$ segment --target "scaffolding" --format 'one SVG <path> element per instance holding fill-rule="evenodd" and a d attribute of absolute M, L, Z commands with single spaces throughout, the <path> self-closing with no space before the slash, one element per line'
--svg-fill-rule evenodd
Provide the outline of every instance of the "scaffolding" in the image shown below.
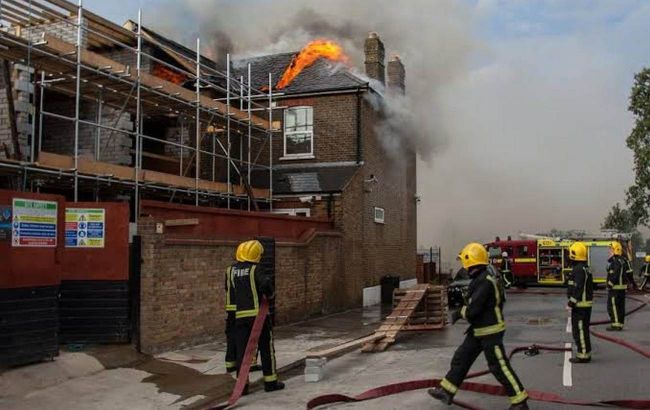
<path fill-rule="evenodd" d="M 0 161 L 0 167 L 21 172 L 26 186 L 28 174 L 48 175 L 69 181 L 75 202 L 79 200 L 81 187 L 84 182 L 104 185 L 119 184 L 133 191 L 134 210 L 138 210 L 143 192 L 166 192 L 171 202 L 180 195 L 192 195 L 196 206 L 211 198 L 217 198 L 230 210 L 233 201 L 244 202 L 247 210 L 258 210 L 258 203 L 272 209 L 273 195 L 273 137 L 279 128 L 274 121 L 275 99 L 272 76 L 268 74 L 268 84 L 260 89 L 253 86 L 251 64 L 245 68 L 245 76 L 232 73 L 230 54 L 226 59 L 225 71 L 200 53 L 201 40 L 196 38 L 196 52 L 164 39 L 144 27 L 142 9 L 138 13 L 137 21 L 119 26 L 85 9 L 81 2 L 74 4 L 64 0 L 0 0 L 0 58 L 26 67 L 35 94 L 31 114 L 31 130 L 26 142 L 27 159 L 15 158 Z M 74 125 L 72 156 L 43 151 L 45 121 L 67 122 Z M 126 135 L 133 143 L 133 162 L 127 166 L 102 161 L 102 137 L 106 140 L 105 148 L 116 134 Z M 147 159 L 176 160 L 144 150 L 149 143 L 178 153 L 178 174 L 163 173 L 143 165 Z M 156 118 L 175 119 L 180 125 L 179 142 L 145 132 L 145 120 Z M 46 99 L 52 92 L 74 98 L 74 115 L 47 108 Z M 91 158 L 80 154 L 81 127 L 93 129 L 94 141 Z M 253 173 L 258 171 L 269 179 L 266 188 L 252 188 Z M 81 118 L 82 106 L 89 102 L 96 105 L 95 119 Z M 132 130 L 117 125 L 123 115 L 129 115 L 133 124 Z M 106 109 L 112 110 L 113 124 L 105 124 Z M 225 175 L 219 179 L 220 163 L 225 163 Z M 151 67 L 157 67 L 164 75 L 153 74 Z M 193 142 L 188 134 L 194 128 Z"/>

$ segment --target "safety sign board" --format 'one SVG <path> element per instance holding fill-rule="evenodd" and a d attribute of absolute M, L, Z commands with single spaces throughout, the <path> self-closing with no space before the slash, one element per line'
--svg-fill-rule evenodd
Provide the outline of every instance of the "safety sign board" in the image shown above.
<path fill-rule="evenodd" d="M 12 246 L 17 247 L 56 247 L 57 241 L 57 203 L 52 201 L 48 201 L 14 198 L 12 209 Z"/>
<path fill-rule="evenodd" d="M 5 240 L 7 241 L 11 239 L 12 225 L 12 207 L 8 205 L 0 205 L 0 241 Z"/>
<path fill-rule="evenodd" d="M 105 241 L 105 209 L 75 208 L 66 208 L 65 219 L 65 246 L 71 248 L 103 248 Z"/>

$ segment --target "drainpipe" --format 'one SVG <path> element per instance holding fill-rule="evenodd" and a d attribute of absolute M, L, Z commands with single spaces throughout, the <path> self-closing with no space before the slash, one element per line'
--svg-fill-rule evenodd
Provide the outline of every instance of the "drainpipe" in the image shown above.
<path fill-rule="evenodd" d="M 357 143 L 356 162 L 358 166 L 362 161 L 362 153 L 363 155 L 362 146 L 361 123 L 361 87 L 357 91 L 356 124 L 356 135 Z"/>

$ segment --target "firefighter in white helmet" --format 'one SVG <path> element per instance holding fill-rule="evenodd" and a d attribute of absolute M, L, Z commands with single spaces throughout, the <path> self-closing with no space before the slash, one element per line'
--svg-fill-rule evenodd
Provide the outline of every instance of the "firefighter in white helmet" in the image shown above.
<path fill-rule="evenodd" d="M 427 390 L 431 396 L 445 403 L 450 404 L 474 362 L 482 351 L 485 356 L 490 370 L 495 377 L 503 386 L 510 399 L 512 410 L 528 410 L 527 404 L 528 394 L 511 366 L 503 345 L 503 338 L 505 330 L 505 324 L 502 311 L 503 305 L 503 298 L 497 282 L 487 271 L 488 253 L 483 245 L 476 243 L 470 243 L 459 253 L 459 259 L 472 280 L 468 288 L 467 300 L 461 309 L 452 313 L 452 324 L 461 318 L 468 321 L 470 325 L 463 342 L 455 352 L 451 362 L 451 367 L 447 374 L 438 387 Z"/>
<path fill-rule="evenodd" d="M 502 254 L 501 268 L 500 269 L 504 282 L 505 288 L 510 288 L 514 282 L 514 278 L 512 274 L 511 266 L 511 262 L 510 262 L 508 253 L 504 251 Z"/>

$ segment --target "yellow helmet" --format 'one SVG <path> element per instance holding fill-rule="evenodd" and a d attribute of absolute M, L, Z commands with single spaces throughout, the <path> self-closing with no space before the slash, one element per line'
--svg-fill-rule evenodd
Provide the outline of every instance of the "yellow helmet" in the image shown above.
<path fill-rule="evenodd" d="M 250 240 L 240 244 L 237 249 L 236 254 L 236 259 L 240 262 L 244 262 L 259 263 L 261 259 L 264 249 L 262 245 L 259 241 L 255 240 Z"/>
<path fill-rule="evenodd" d="M 623 252 L 623 248 L 620 242 L 616 241 L 615 241 L 610 244 L 610 247 L 614 255 L 618 256 L 622 256 Z"/>
<path fill-rule="evenodd" d="M 646 255 L 644 259 L 644 260 L 646 263 L 650 263 L 650 255 Z"/>
<path fill-rule="evenodd" d="M 478 265 L 488 265 L 488 253 L 484 246 L 478 243 L 469 243 L 462 249 L 458 256 L 462 264 L 463 268 L 468 269 L 471 267 Z"/>
<path fill-rule="evenodd" d="M 569 259 L 576 261 L 587 261 L 587 248 L 585 244 L 581 242 L 575 242 L 569 246 Z"/>

